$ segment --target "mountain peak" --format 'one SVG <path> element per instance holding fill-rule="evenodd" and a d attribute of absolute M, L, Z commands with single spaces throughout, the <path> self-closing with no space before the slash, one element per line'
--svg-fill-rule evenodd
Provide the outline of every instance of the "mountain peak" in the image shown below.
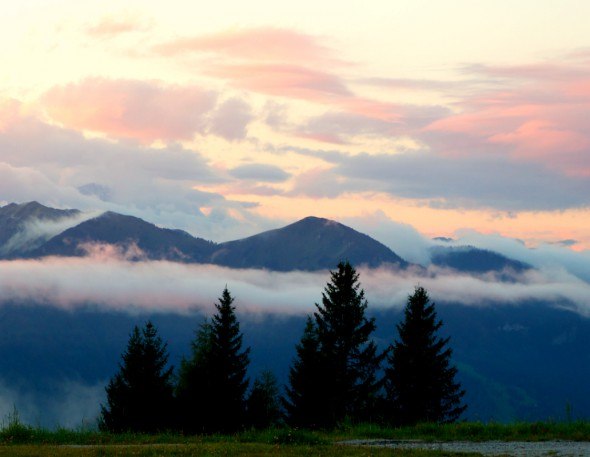
<path fill-rule="evenodd" d="M 16 203 L 12 203 L 0 208 L 0 217 L 8 218 L 24 222 L 28 219 L 34 219 L 55 220 L 64 217 L 72 216 L 81 213 L 77 210 L 71 209 L 63 210 L 47 207 L 36 201 L 27 202 L 18 204 Z"/>
<path fill-rule="evenodd" d="M 33 211 L 41 207 L 46 208 L 42 205 L 36 201 L 29 201 L 31 202 L 17 203 L 10 203 L 0 208 L 0 213 L 9 214 L 19 213 Z"/>
<path fill-rule="evenodd" d="M 292 226 L 299 227 L 303 226 L 304 227 L 314 227 L 318 228 L 334 226 L 340 226 L 348 228 L 342 224 L 334 220 L 313 216 L 308 216 L 287 226 L 288 227 Z"/>
<path fill-rule="evenodd" d="M 45 206 L 38 202 L 33 200 L 34 201 L 25 202 L 18 205 L 19 206 L 25 208 L 34 208 L 32 209 L 42 208 L 49 209 L 49 207 Z"/>
<path fill-rule="evenodd" d="M 86 243 L 100 243 L 116 245 L 120 247 L 127 247 L 134 243 L 149 259 L 156 260 L 166 260 L 204 263 L 214 248 L 214 244 L 202 239 L 193 237 L 188 233 L 177 230 L 161 228 L 135 216 L 125 215 L 110 211 L 107 211 L 66 230 L 49 241 L 33 254 L 40 257 L 49 255 L 72 256 L 85 255 L 85 250 L 78 247 Z"/>
<path fill-rule="evenodd" d="M 243 239 L 220 244 L 212 259 L 213 263 L 231 267 L 244 268 L 264 268 L 277 271 L 300 270 L 317 270 L 334 268 L 341 260 L 347 260 L 356 265 L 364 264 L 373 267 L 385 263 L 406 267 L 407 263 L 384 245 L 366 235 L 333 220 L 313 216 L 309 216 L 284 227 L 268 231 Z"/>
<path fill-rule="evenodd" d="M 47 232 L 47 222 L 52 223 L 72 217 L 81 213 L 77 210 L 61 210 L 47 207 L 35 201 L 18 204 L 12 203 L 0 208 L 0 256 L 13 255 L 23 247 L 25 251 L 32 249 L 41 243 L 46 241 L 46 238 L 51 231 Z M 28 224 L 39 222 L 45 227 L 42 229 L 37 228 L 31 232 L 27 228 Z"/>
<path fill-rule="evenodd" d="M 16 203 L 12 203 L 8 204 L 5 208 L 10 208 L 24 210 L 31 210 L 48 209 L 52 209 L 54 208 L 47 207 L 36 201 L 28 201 L 30 202 Z"/>
<path fill-rule="evenodd" d="M 319 217 L 315 216 L 307 216 L 296 222 L 293 224 L 302 223 L 317 223 L 336 222 L 329 219 Z"/>

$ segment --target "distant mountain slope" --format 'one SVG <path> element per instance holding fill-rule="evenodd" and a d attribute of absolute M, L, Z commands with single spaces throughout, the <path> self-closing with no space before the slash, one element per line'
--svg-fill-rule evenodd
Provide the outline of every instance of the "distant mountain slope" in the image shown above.
<path fill-rule="evenodd" d="M 45 239 L 26 250 L 17 252 L 13 257 L 82 256 L 87 252 L 84 245 L 98 243 L 118 245 L 124 249 L 135 244 L 148 259 L 200 263 L 209 263 L 238 268 L 265 268 L 279 271 L 328 269 L 335 267 L 340 260 L 347 260 L 357 265 L 368 265 L 374 267 L 384 263 L 396 264 L 403 269 L 409 264 L 382 244 L 365 235 L 334 221 L 313 217 L 309 217 L 282 228 L 266 232 L 244 239 L 218 244 L 194 237 L 183 231 L 160 228 L 139 218 L 111 212 L 107 212 L 101 215 L 84 221 L 73 227 L 68 228 L 50 239 Z M 0 215 L 4 215 L 4 221 L 0 218 L 0 233 L 5 232 L 3 242 L 7 241 L 19 231 L 25 220 L 45 221 L 82 214 L 76 210 L 65 211 L 48 208 L 35 202 L 21 205 L 11 204 L 0 209 Z"/>
<path fill-rule="evenodd" d="M 409 264 L 384 245 L 366 235 L 334 221 L 315 217 L 308 217 L 283 228 L 269 231 L 240 240 L 221 243 L 211 259 L 212 263 L 235 268 L 264 268 L 277 271 L 302 270 L 314 270 L 334 268 L 340 260 L 347 260 L 356 265 L 365 264 L 374 268 L 383 263 L 396 264 L 403 269 Z"/>
<path fill-rule="evenodd" d="M 316 217 L 308 217 L 282 228 L 272 230 L 243 239 L 218 244 L 195 237 L 183 231 L 162 228 L 136 217 L 110 212 L 94 217 L 76 210 L 60 210 L 47 207 L 35 202 L 11 204 L 0 208 L 0 258 L 26 258 L 52 255 L 61 256 L 83 256 L 86 252 L 82 245 L 95 243 L 112 244 L 125 248 L 136 245 L 147 259 L 199 263 L 210 263 L 233 268 L 262 268 L 278 271 L 333 269 L 340 260 L 347 260 L 356 265 L 378 266 L 384 263 L 406 268 L 409 264 L 389 248 L 370 237 L 335 221 Z M 497 253 L 469 246 L 459 247 L 435 246 L 431 251 L 433 264 L 471 274 L 510 270 L 518 273 L 532 267 Z"/>
<path fill-rule="evenodd" d="M 431 260 L 434 265 L 451 268 L 462 272 L 471 273 L 485 273 L 493 271 L 500 272 L 506 270 L 511 270 L 517 273 L 532 268 L 529 264 L 514 260 L 492 251 L 477 248 L 470 246 L 452 247 L 438 246 L 431 249 L 432 256 Z"/>
<path fill-rule="evenodd" d="M 19 256 L 28 250 L 31 250 L 45 242 L 50 236 L 47 232 L 39 231 L 35 233 L 24 234 L 27 224 L 35 222 L 54 223 L 62 219 L 70 218 L 80 214 L 80 211 L 73 209 L 63 210 L 51 208 L 42 205 L 37 202 L 30 202 L 21 204 L 12 203 L 0 208 L 0 257 L 15 256 Z"/>
<path fill-rule="evenodd" d="M 160 228 L 137 217 L 123 215 L 112 212 L 107 212 L 98 217 L 86 221 L 57 235 L 31 254 L 35 256 L 57 255 L 62 256 L 80 256 L 86 253 L 79 247 L 85 243 L 99 243 L 112 244 L 124 247 L 134 244 L 141 249 L 148 259 L 157 260 L 163 259 L 184 262 L 207 262 L 216 245 L 211 242 L 200 238 L 196 238 L 183 231 Z"/>
<path fill-rule="evenodd" d="M 75 209 L 68 209 L 64 210 L 47 207 L 35 201 L 20 204 L 12 203 L 0 208 L 0 220 L 5 220 L 10 219 L 14 221 L 22 222 L 33 219 L 50 220 L 56 220 L 65 217 L 69 217 L 80 213 L 80 211 Z"/>

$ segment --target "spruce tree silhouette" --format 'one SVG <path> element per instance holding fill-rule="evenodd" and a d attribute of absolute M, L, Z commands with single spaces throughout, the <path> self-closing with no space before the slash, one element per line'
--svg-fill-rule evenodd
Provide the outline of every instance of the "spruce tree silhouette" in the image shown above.
<path fill-rule="evenodd" d="M 246 402 L 247 421 L 247 425 L 254 428 L 259 429 L 267 428 L 278 424 L 281 418 L 281 411 L 279 397 L 279 392 L 276 378 L 272 372 L 268 371 L 263 371 L 254 381 L 253 385 Z"/>
<path fill-rule="evenodd" d="M 184 432 L 193 433 L 205 432 L 211 424 L 207 415 L 215 406 L 215 400 L 208 395 L 211 387 L 210 376 L 212 349 L 212 329 L 209 321 L 205 320 L 199 327 L 195 333 L 195 337 L 191 344 L 191 359 L 183 359 L 181 363 L 176 391 L 178 425 Z"/>
<path fill-rule="evenodd" d="M 173 403 L 173 387 L 171 381 L 173 367 L 167 368 L 168 360 L 166 345 L 158 335 L 156 328 L 149 320 L 142 330 L 135 326 L 130 336 L 126 351 L 123 353 L 119 371 L 110 381 L 106 388 L 107 398 L 107 405 L 101 405 L 101 417 L 99 423 L 101 429 L 113 432 L 155 432 L 171 428 L 171 415 Z"/>
<path fill-rule="evenodd" d="M 312 428 L 316 428 L 322 426 L 326 423 L 329 416 L 324 404 L 327 385 L 324 372 L 325 367 L 322 362 L 317 334 L 312 318 L 308 316 L 302 338 L 296 347 L 296 357 L 290 369 L 289 376 L 289 385 L 286 389 L 286 396 L 282 399 L 286 411 L 288 420 L 291 425 Z"/>
<path fill-rule="evenodd" d="M 404 319 L 397 327 L 399 338 L 392 346 L 388 359 L 388 365 L 385 370 L 385 384 L 386 398 L 385 417 L 391 423 L 401 425 L 411 425 L 421 422 L 431 422 L 444 423 L 456 421 L 467 407 L 461 403 L 464 392 L 455 380 L 457 369 L 449 363 L 453 352 L 448 346 L 449 338 L 441 338 L 436 335 L 443 323 L 437 319 L 435 304 L 430 302 L 428 294 L 424 288 L 416 287 L 414 294 L 409 297 L 404 313 Z"/>
<path fill-rule="evenodd" d="M 245 395 L 248 385 L 246 374 L 249 361 L 249 348 L 242 350 L 242 336 L 232 303 L 234 300 L 226 286 L 216 306 L 217 311 L 209 321 L 202 325 L 192 345 L 193 353 L 191 359 L 183 361 L 181 368 L 178 395 L 182 411 L 181 416 L 184 420 L 183 427 L 188 431 L 221 432 L 234 432 L 243 426 L 245 418 Z"/>
<path fill-rule="evenodd" d="M 340 262 L 336 271 L 331 272 L 331 279 L 324 289 L 321 305 L 316 304 L 317 310 L 314 314 L 313 321 L 309 319 L 301 342 L 297 348 L 297 357 L 291 370 L 290 386 L 287 391 L 288 397 L 286 404 L 291 422 L 299 422 L 322 427 L 331 427 L 346 418 L 354 420 L 368 420 L 373 415 L 380 383 L 376 378 L 376 373 L 384 355 L 378 355 L 376 344 L 370 339 L 375 327 L 374 318 L 368 319 L 365 315 L 367 301 L 358 281 L 358 273 L 348 262 Z"/>

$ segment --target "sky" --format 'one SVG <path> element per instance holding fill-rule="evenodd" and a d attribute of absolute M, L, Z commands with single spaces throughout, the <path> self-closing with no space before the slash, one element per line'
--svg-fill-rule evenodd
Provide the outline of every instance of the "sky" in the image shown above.
<path fill-rule="evenodd" d="M 424 237 L 457 237 L 467 233 L 517 239 L 529 246 L 560 244 L 577 251 L 590 250 L 590 27 L 589 1 L 480 1 L 476 0 L 335 2 L 300 0 L 283 4 L 260 0 L 244 2 L 221 0 L 205 5 L 192 1 L 103 1 L 24 0 L 4 5 L 0 25 L 0 51 L 5 71 L 0 74 L 0 203 L 36 200 L 50 206 L 94 211 L 111 210 L 142 217 L 161 226 L 179 228 L 216 242 L 240 238 L 312 215 L 339 220 L 385 240 L 388 227 L 411 227 Z"/>

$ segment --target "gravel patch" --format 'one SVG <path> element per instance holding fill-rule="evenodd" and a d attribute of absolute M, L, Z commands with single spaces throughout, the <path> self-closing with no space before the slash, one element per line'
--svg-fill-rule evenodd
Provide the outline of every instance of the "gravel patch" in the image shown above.
<path fill-rule="evenodd" d="M 351 440 L 339 442 L 339 444 L 345 445 L 379 447 L 384 447 L 396 449 L 414 449 L 472 453 L 477 453 L 487 456 L 542 457 L 553 456 L 573 456 L 577 457 L 586 456 L 590 457 L 590 442 L 556 441 L 534 442 L 505 442 L 501 441 L 473 442 L 456 441 L 452 442 L 428 442 L 416 440 L 376 440 Z"/>

